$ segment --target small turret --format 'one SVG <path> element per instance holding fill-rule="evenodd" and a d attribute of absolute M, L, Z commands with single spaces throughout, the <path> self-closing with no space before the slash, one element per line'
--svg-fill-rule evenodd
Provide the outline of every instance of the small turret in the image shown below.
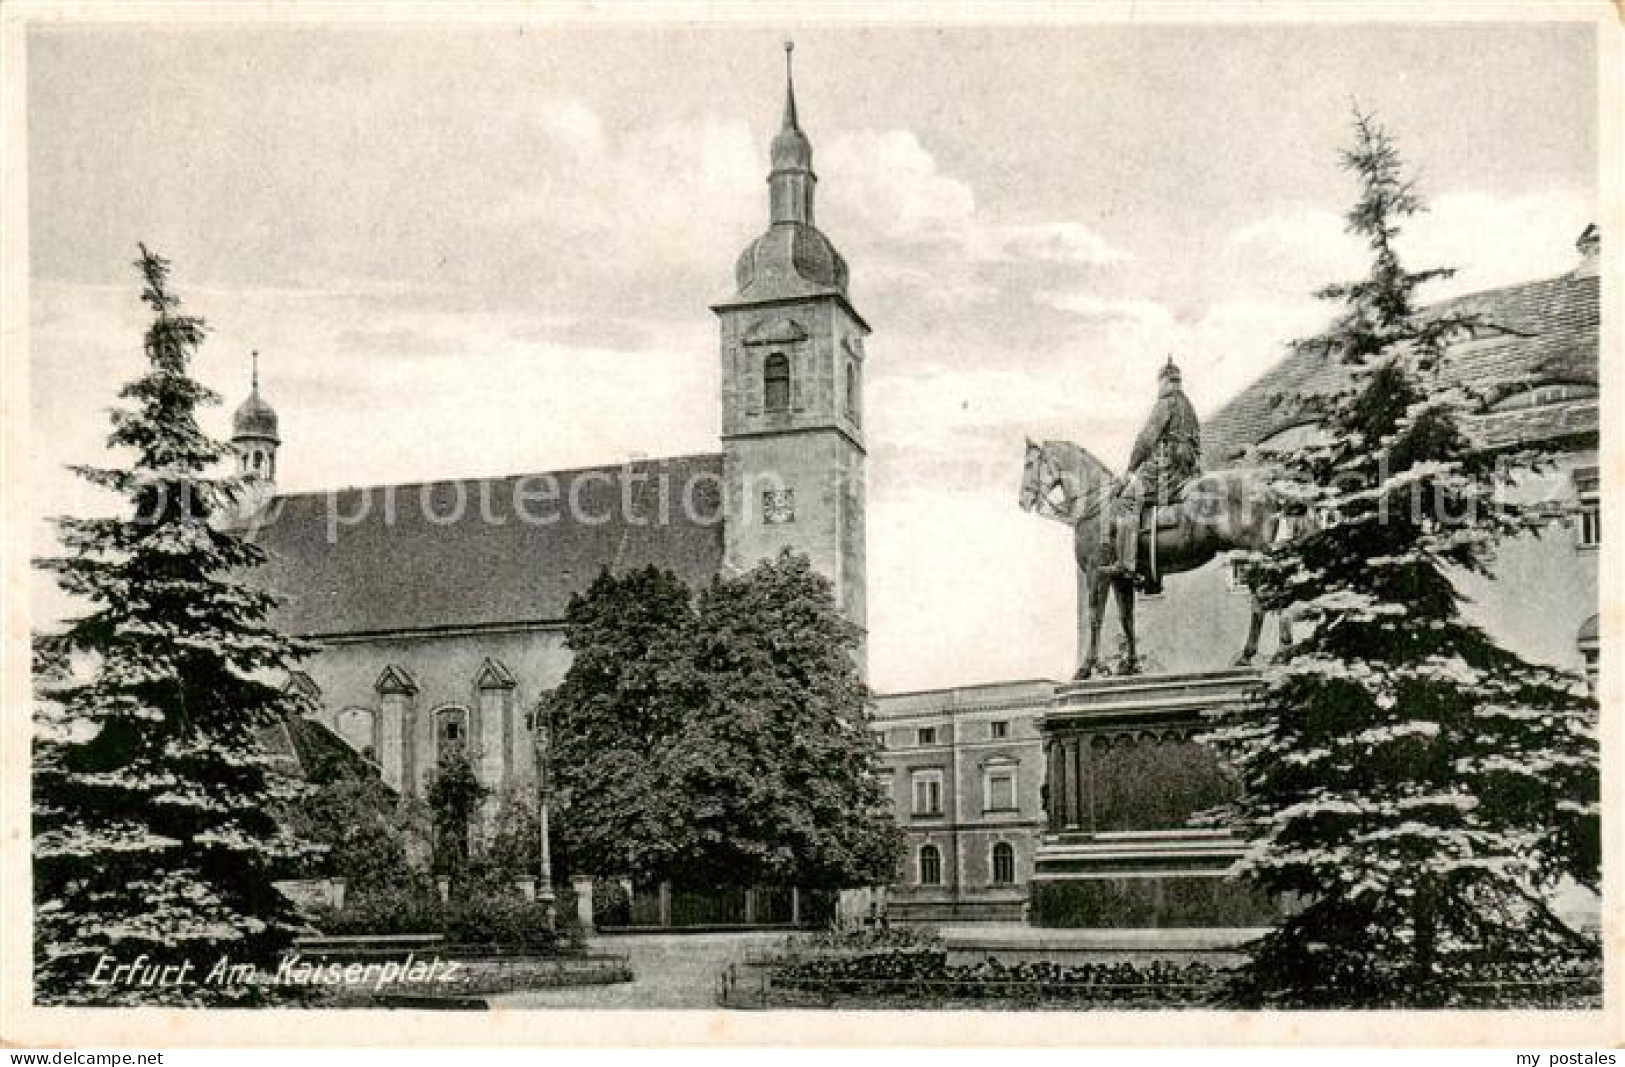
<path fill-rule="evenodd" d="M 250 395 L 234 413 L 231 443 L 237 451 L 240 476 L 264 482 L 267 487 L 275 486 L 277 453 L 280 444 L 279 421 L 276 412 L 261 396 L 259 390 L 258 351 L 253 352 L 252 386 Z"/>

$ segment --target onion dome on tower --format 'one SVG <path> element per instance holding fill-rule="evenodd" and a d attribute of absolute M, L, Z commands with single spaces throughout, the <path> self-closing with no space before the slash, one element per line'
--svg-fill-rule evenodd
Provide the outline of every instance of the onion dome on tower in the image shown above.
<path fill-rule="evenodd" d="M 252 387 L 249 397 L 239 406 L 234 415 L 231 442 L 238 454 L 239 472 L 242 476 L 261 479 L 269 483 L 275 481 L 277 452 L 280 442 L 278 417 L 275 411 L 261 396 L 259 390 L 258 351 L 253 353 Z"/>
<path fill-rule="evenodd" d="M 848 274 L 846 262 L 814 223 L 814 192 L 817 179 L 812 167 L 812 146 L 798 122 L 790 60 L 793 44 L 786 42 L 786 95 L 781 128 L 771 145 L 770 198 L 770 228 L 745 249 L 736 264 L 737 293 L 731 302 L 785 299 L 832 293 L 846 296 Z"/>

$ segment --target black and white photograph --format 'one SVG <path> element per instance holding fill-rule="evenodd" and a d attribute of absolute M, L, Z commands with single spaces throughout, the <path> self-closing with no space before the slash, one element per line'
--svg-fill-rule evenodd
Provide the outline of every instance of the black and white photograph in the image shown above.
<path fill-rule="evenodd" d="M 394 1043 L 419 1022 L 447 1041 L 619 1043 L 925 1042 L 1007 1043 L 1027 1025 L 1048 1044 L 1123 1043 L 1302 1043 L 1335 1020 L 1346 1044 L 1403 1045 L 1468 1012 L 1437 1044 L 1484 1044 L 1516 1021 L 1553 1048 L 1620 1044 L 1604 866 L 1620 856 L 1612 776 L 1620 574 L 1608 559 L 1620 348 L 1620 19 L 1607 2 L 1351 11 L 1256 5 L 693 7 L 15 4 L 3 16 L 5 90 L 5 1041 L 25 1048 L 107 1046 L 119 1020 L 165 1019 L 209 1044 Z"/>

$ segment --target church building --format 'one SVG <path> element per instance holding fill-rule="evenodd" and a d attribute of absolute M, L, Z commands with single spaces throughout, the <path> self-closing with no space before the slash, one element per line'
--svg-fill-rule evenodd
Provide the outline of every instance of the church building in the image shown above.
<path fill-rule="evenodd" d="M 733 293 L 716 304 L 721 366 L 720 452 L 498 477 L 277 495 L 279 421 L 257 382 L 235 415 L 233 439 L 242 473 L 257 478 L 261 502 L 247 526 L 268 555 L 267 583 L 285 599 L 275 623 L 321 648 L 288 682 L 312 696 L 324 724 L 379 767 L 384 781 L 405 793 L 419 793 L 443 753 L 461 749 L 492 791 L 533 778 L 535 711 L 540 697 L 560 684 L 571 660 L 563 625 L 567 604 L 603 569 L 667 568 L 696 588 L 718 574 L 740 572 L 788 547 L 803 554 L 833 583 L 841 612 L 861 629 L 865 626 L 865 449 L 862 420 L 865 322 L 848 297 L 848 265 L 816 224 L 812 144 L 800 126 L 787 56 L 783 124 L 771 144 L 768 227 L 738 256 Z"/>

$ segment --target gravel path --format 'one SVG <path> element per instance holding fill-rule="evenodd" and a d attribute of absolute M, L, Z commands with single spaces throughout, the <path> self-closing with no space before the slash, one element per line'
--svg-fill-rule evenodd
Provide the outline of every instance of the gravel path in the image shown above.
<path fill-rule="evenodd" d="M 599 935 L 590 940 L 590 951 L 628 955 L 635 978 L 629 983 L 513 992 L 490 997 L 492 1008 L 655 1009 L 716 1009 L 717 978 L 729 963 L 741 961 L 747 949 L 784 943 L 784 932 Z"/>

